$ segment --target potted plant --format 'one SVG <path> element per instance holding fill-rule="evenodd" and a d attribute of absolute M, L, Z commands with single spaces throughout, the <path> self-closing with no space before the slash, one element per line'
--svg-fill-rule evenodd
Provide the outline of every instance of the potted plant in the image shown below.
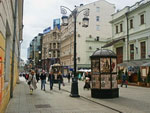
<path fill-rule="evenodd" d="M 118 72 L 117 79 L 119 85 L 121 82 L 122 71 L 120 69 Z"/>
<path fill-rule="evenodd" d="M 142 81 L 140 69 L 139 68 L 138 75 L 138 85 L 140 86 Z"/>
<path fill-rule="evenodd" d="M 150 66 L 149 68 L 149 72 L 146 79 L 147 85 L 149 88 L 150 86 Z"/>
<path fill-rule="evenodd" d="M 127 70 L 125 71 L 126 79 L 127 84 L 128 84 L 129 78 Z"/>

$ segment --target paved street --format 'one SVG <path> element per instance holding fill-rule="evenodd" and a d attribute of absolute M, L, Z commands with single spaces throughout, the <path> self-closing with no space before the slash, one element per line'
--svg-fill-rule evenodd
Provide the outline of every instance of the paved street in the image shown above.
<path fill-rule="evenodd" d="M 127 113 L 150 113 L 150 89 L 148 88 L 139 87 L 133 86 L 128 86 L 128 88 L 123 87 L 123 88 L 118 87 L 120 88 L 120 96 L 119 98 L 111 99 L 97 99 L 91 98 L 90 94 L 90 90 L 83 90 L 84 81 L 79 81 L 79 92 L 81 97 L 79 98 L 72 98 L 68 95 L 71 94 L 67 91 L 70 91 L 70 83 L 67 83 L 66 79 L 65 81 L 65 86 L 62 86 L 62 90 L 59 91 L 57 86 L 59 85 L 55 84 L 54 86 L 54 90 L 50 91 L 49 89 L 49 85 L 47 83 L 46 87 L 46 91 L 45 92 L 40 90 L 40 82 L 38 85 L 38 89 L 34 91 L 33 95 L 30 95 L 28 86 L 25 81 L 24 78 L 20 78 L 20 84 L 17 84 L 17 85 L 14 92 L 14 98 L 10 100 L 6 113 L 116 113 L 120 112 Z"/>

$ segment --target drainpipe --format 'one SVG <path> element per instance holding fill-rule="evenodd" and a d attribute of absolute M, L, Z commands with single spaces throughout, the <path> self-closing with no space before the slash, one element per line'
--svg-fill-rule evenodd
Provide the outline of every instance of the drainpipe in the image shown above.
<path fill-rule="evenodd" d="M 128 17 L 128 13 L 129 12 L 125 13 L 127 24 L 127 61 L 129 61 L 129 28 L 128 19 L 129 21 Z"/>
<path fill-rule="evenodd" d="M 12 51 L 12 63 L 11 67 L 12 65 L 11 70 L 11 77 L 10 90 L 10 98 L 13 98 L 13 89 L 14 75 L 14 63 L 15 53 L 15 49 L 16 35 L 16 26 L 17 16 L 17 12 L 18 0 L 15 0 L 15 12 L 13 14 L 14 18 L 13 16 L 14 21 L 14 25 L 13 38 Z"/>

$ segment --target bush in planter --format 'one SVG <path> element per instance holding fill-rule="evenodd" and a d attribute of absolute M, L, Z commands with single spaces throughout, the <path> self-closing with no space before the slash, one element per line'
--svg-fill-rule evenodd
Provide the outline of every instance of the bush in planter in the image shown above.
<path fill-rule="evenodd" d="M 122 75 L 122 71 L 120 70 L 118 71 L 117 80 L 121 80 Z"/>
<path fill-rule="evenodd" d="M 142 82 L 141 73 L 139 68 L 138 74 L 138 85 L 141 85 L 139 83 Z"/>
<path fill-rule="evenodd" d="M 129 81 L 129 78 L 127 70 L 126 70 L 125 74 L 126 76 L 126 80 Z"/>
<path fill-rule="evenodd" d="M 149 67 L 149 72 L 147 76 L 146 81 L 148 83 L 150 83 L 150 69 Z"/>

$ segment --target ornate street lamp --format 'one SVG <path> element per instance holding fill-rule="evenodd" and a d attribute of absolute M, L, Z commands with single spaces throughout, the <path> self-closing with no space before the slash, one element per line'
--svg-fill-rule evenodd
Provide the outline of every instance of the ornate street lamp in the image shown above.
<path fill-rule="evenodd" d="M 68 24 L 68 16 L 62 16 L 62 24 L 63 26 L 67 26 Z"/>
<path fill-rule="evenodd" d="M 76 6 L 75 9 L 73 11 L 68 8 L 64 6 L 59 7 L 61 8 L 61 14 L 63 14 L 62 19 L 62 25 L 66 25 L 64 26 L 68 25 L 68 16 L 66 16 L 67 12 L 68 9 L 70 11 L 72 16 L 73 16 L 74 20 L 74 77 L 72 79 L 71 93 L 70 96 L 73 97 L 80 97 L 78 91 L 78 78 L 76 72 L 76 24 L 77 16 L 78 16 L 80 12 L 84 11 L 84 15 L 85 17 L 83 19 L 83 25 L 81 26 L 86 27 L 88 27 L 89 19 L 87 18 L 89 15 L 89 9 L 87 8 L 80 11 L 79 12 Z"/>

